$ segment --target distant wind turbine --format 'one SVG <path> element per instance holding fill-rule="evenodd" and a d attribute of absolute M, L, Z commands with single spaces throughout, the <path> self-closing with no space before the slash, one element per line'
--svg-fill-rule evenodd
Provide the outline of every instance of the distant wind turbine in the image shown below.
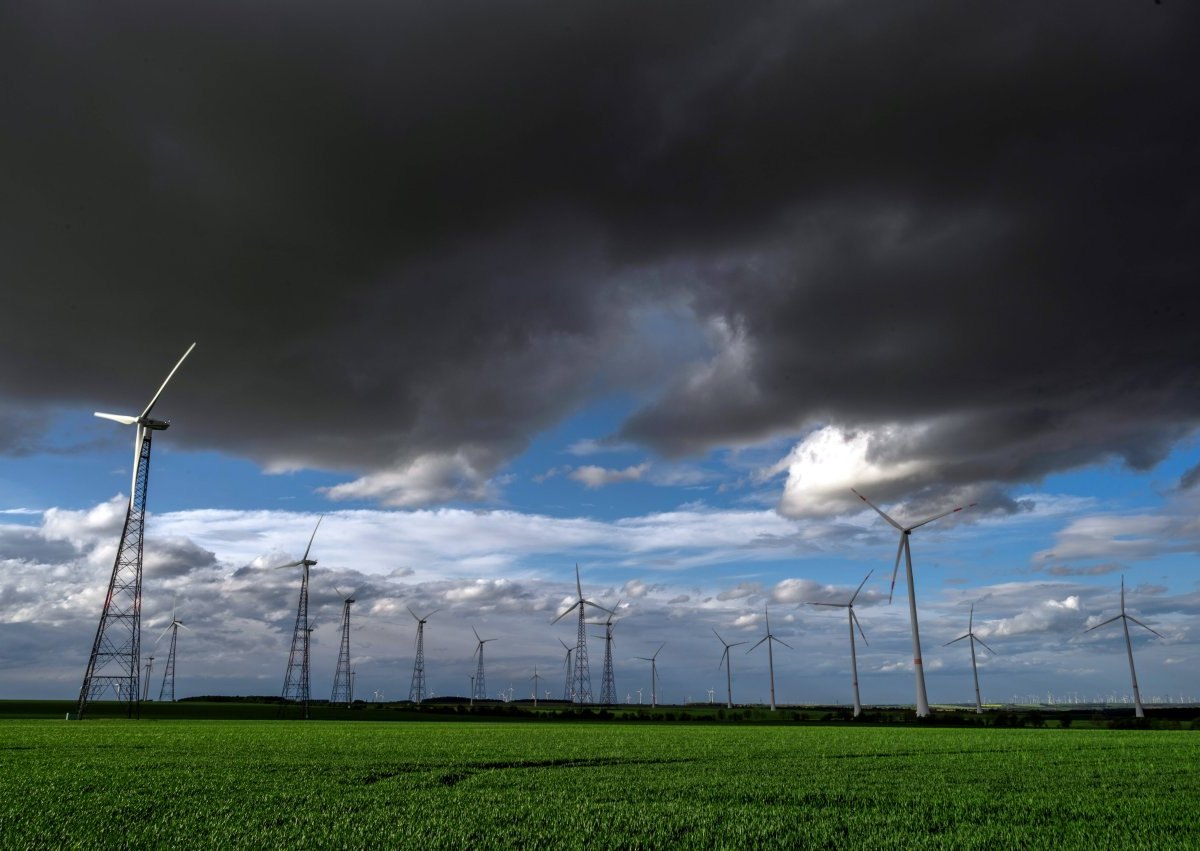
<path fill-rule="evenodd" d="M 883 519 L 900 532 L 900 539 L 889 592 L 889 605 L 893 598 L 895 582 L 901 556 L 905 556 L 914 662 L 916 697 L 916 713 L 918 717 L 927 717 L 930 713 L 925 683 L 920 643 L 911 554 L 910 538 L 912 531 L 936 520 L 975 505 L 961 506 L 943 512 L 908 526 L 901 525 L 855 489 L 851 488 L 852 492 L 879 514 Z"/>
<path fill-rule="evenodd" d="M 983 710 L 977 670 L 976 657 L 974 643 L 977 642 L 990 653 L 996 655 L 994 651 L 981 639 L 973 633 L 973 602 L 970 609 L 968 633 L 942 645 L 947 646 L 967 638 L 971 646 L 971 659 L 974 681 L 976 712 L 982 714 Z"/>
<path fill-rule="evenodd" d="M 771 633 L 769 625 L 769 613 L 764 606 L 767 634 L 748 650 L 747 654 L 751 652 L 766 641 L 768 648 L 770 691 L 770 711 L 776 711 L 775 687 L 773 669 L 773 659 L 772 642 L 777 642 L 790 649 L 794 649 L 789 645 L 776 637 Z"/>
<path fill-rule="evenodd" d="M 665 646 L 663 642 L 651 657 L 634 657 L 639 660 L 651 662 L 652 688 L 652 708 L 656 707 L 657 695 L 656 689 L 659 678 L 656 668 L 656 660 L 657 656 Z M 639 688 L 639 703 L 641 691 Z"/>
<path fill-rule="evenodd" d="M 718 665 L 718 669 L 723 663 L 727 670 L 727 708 L 733 708 L 731 680 L 731 663 L 730 648 L 743 645 L 749 642 L 728 643 L 713 629 L 714 633 L 724 646 L 724 650 Z"/>
<path fill-rule="evenodd" d="M 586 642 L 586 631 L 585 608 L 589 606 L 609 614 L 615 614 L 610 610 L 583 597 L 578 565 L 576 565 L 577 599 L 573 604 L 555 618 L 551 623 L 555 623 L 573 610 L 578 609 L 577 643 L 575 648 L 573 693 L 572 698 L 574 702 L 581 704 L 590 704 L 592 700 Z"/>
<path fill-rule="evenodd" d="M 565 659 L 564 666 L 565 678 L 564 685 L 563 700 L 569 702 L 573 702 L 574 697 L 573 686 L 573 676 L 572 657 L 574 650 L 560 638 L 558 639 L 565 651 Z"/>
<path fill-rule="evenodd" d="M 171 622 L 156 640 L 155 644 L 162 640 L 168 631 L 171 632 L 169 651 L 158 701 L 175 701 L 175 679 L 177 636 L 179 627 L 190 630 L 176 615 L 176 606 L 174 600 L 173 602 Z"/>
<path fill-rule="evenodd" d="M 873 572 L 873 569 L 865 577 L 847 603 L 814 602 L 813 605 L 847 608 L 848 614 L 852 668 L 853 701 L 854 705 L 853 716 L 857 718 L 862 712 L 859 689 L 859 682 L 857 670 L 855 639 L 854 632 L 856 625 L 864 641 L 864 645 L 868 643 L 865 635 L 854 611 L 854 601 Z"/>
<path fill-rule="evenodd" d="M 308 620 L 310 566 L 316 565 L 318 561 L 309 558 L 311 547 L 324 516 L 320 516 L 316 524 L 303 557 L 299 560 L 276 566 L 276 570 L 300 566 L 303 570 L 296 617 L 282 697 L 285 701 L 291 699 L 302 704 L 305 719 L 309 718 L 310 680 L 310 649 L 312 628 Z"/>
<path fill-rule="evenodd" d="M 484 676 L 484 645 L 488 642 L 496 640 L 496 638 L 482 639 L 472 625 L 472 630 L 477 640 L 477 644 L 473 656 L 478 656 L 476 674 L 473 683 L 472 702 L 477 698 L 482 700 L 486 698 L 486 692 Z"/>
<path fill-rule="evenodd" d="M 1128 624 L 1130 620 L 1159 637 L 1164 638 L 1161 634 L 1132 616 L 1127 614 L 1125 610 L 1125 599 L 1124 578 L 1122 574 L 1121 581 L 1121 613 L 1084 631 L 1088 632 L 1118 620 L 1122 621 L 1129 665 L 1135 706 L 1135 717 L 1144 719 L 1144 710 L 1137 681 Z"/>

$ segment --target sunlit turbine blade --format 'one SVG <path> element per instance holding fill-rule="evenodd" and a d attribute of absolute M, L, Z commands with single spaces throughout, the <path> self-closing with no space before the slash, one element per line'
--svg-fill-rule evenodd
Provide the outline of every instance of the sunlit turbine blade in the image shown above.
<path fill-rule="evenodd" d="M 1166 638 L 1152 628 L 1146 625 L 1132 616 L 1125 616 L 1131 621 L 1148 630 L 1156 635 L 1161 638 Z"/>
<path fill-rule="evenodd" d="M 1124 615 L 1117 615 L 1084 631 L 1091 631 L 1100 627 L 1108 624 L 1120 619 Z"/>
<path fill-rule="evenodd" d="M 95 412 L 94 416 L 110 420 L 125 425 L 132 425 L 138 422 L 138 417 L 125 415 L 120 415 L 101 412 Z"/>
<path fill-rule="evenodd" d="M 566 610 L 551 621 L 551 625 L 557 622 L 579 606 L 582 605 L 582 601 L 578 601 L 574 603 Z"/>
<path fill-rule="evenodd" d="M 194 341 L 172 369 L 158 390 L 154 395 L 142 413 L 140 418 L 144 418 L 148 416 L 163 391 L 175 373 L 195 347 L 196 343 Z"/>
<path fill-rule="evenodd" d="M 130 503 L 132 505 L 136 488 L 142 445 L 145 435 L 145 427 L 139 422 L 136 427 L 135 435 L 131 482 L 130 495 Z"/>
<path fill-rule="evenodd" d="M 959 512 L 967 508 L 973 507 L 977 504 L 975 502 L 965 506 L 960 506 L 946 511 L 919 522 L 908 527 L 909 532 L 922 526 L 953 513 Z"/>
<path fill-rule="evenodd" d="M 891 525 L 899 531 L 904 531 L 902 526 L 894 520 L 877 506 L 855 489 L 851 488 L 852 492 L 873 509 Z"/>
<path fill-rule="evenodd" d="M 171 630 L 173 624 L 167 626 L 154 642 L 156 646 L 160 640 Z"/>
<path fill-rule="evenodd" d="M 317 523 L 311 536 L 303 557 L 303 561 L 307 561 L 315 535 L 323 518 L 322 514 L 318 519 Z"/>
<path fill-rule="evenodd" d="M 894 589 L 898 572 L 899 563 L 908 537 L 901 532 L 901 535 L 894 567 L 891 579 L 891 584 L 889 592 L 889 605 L 893 602 Z"/>
<path fill-rule="evenodd" d="M 860 584 L 850 599 L 849 604 L 852 605 L 864 586 L 867 581 L 873 573 L 873 569 L 868 573 L 864 579 Z"/>

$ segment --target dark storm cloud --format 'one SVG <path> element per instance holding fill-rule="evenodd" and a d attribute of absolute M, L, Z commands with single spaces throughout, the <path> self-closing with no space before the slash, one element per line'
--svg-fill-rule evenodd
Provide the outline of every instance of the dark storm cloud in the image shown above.
<path fill-rule="evenodd" d="M 418 4 L 111 6 L 9 3 L 0 11 L 2 276 L 8 302 L 0 317 L 0 395 L 32 410 L 46 405 L 138 409 L 188 341 L 203 341 L 161 411 L 181 423 L 172 439 L 241 453 L 278 469 L 315 465 L 368 477 L 340 495 L 413 503 L 489 495 L 483 482 L 535 434 L 599 392 L 669 388 L 627 423 L 621 436 L 672 455 L 749 442 L 816 423 L 934 422 L 912 446 L 879 450 L 928 456 L 947 481 L 1016 480 L 1114 455 L 1145 468 L 1194 425 L 1198 410 L 1190 313 L 1196 268 L 1195 11 L 1186 5 L 1112 4 L 1108 7 L 789 4 Z M 710 337 L 713 361 L 683 366 L 696 344 L 638 333 L 645 310 L 681 315 Z M 2 447 L 20 452 L 34 426 L 0 417 Z"/>

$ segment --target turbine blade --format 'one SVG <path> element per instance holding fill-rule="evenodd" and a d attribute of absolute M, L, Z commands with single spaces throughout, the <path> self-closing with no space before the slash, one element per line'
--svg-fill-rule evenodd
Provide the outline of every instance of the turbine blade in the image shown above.
<path fill-rule="evenodd" d="M 973 640 L 978 642 L 982 646 L 994 655 L 999 655 L 984 642 L 976 636 L 972 636 Z"/>
<path fill-rule="evenodd" d="M 100 412 L 94 412 L 94 416 L 110 420 L 125 425 L 132 425 L 138 422 L 138 418 L 134 416 L 122 415 Z"/>
<path fill-rule="evenodd" d="M 551 621 L 551 624 L 554 624 L 576 608 L 576 607 L 581 605 L 581 601 L 577 601 L 577 602 L 573 604 L 566 610 L 559 615 Z"/>
<path fill-rule="evenodd" d="M 665 646 L 665 642 L 660 645 L 660 647 L 654 653 L 652 658 L 656 658 L 658 654 Z"/>
<path fill-rule="evenodd" d="M 870 577 L 873 573 L 873 568 L 866 576 L 860 584 L 850 599 L 849 604 L 852 606 L 855 600 L 865 584 Z"/>
<path fill-rule="evenodd" d="M 157 645 L 169 630 L 170 631 L 173 624 L 167 626 L 155 641 L 155 645 Z"/>
<path fill-rule="evenodd" d="M 1120 619 L 1123 615 L 1118 615 L 1103 622 L 1085 630 L 1085 632 L 1094 630 L 1100 627 L 1108 624 Z"/>
<path fill-rule="evenodd" d="M 1143 623 L 1132 616 L 1127 616 L 1129 620 L 1148 630 L 1156 635 L 1161 638 L 1166 638 L 1152 628 Z"/>
<path fill-rule="evenodd" d="M 172 369 L 158 390 L 154 395 L 138 419 L 147 417 L 165 388 L 175 373 L 196 346 L 196 342 L 193 342 Z"/>
<path fill-rule="evenodd" d="M 771 640 L 781 644 L 786 647 L 790 649 L 794 649 L 793 647 L 782 640 L 777 638 L 773 636 L 770 636 Z"/>
<path fill-rule="evenodd" d="M 477 632 L 473 626 L 472 625 L 472 630 L 477 640 L 478 641 L 482 641 L 481 640 Z"/>
<path fill-rule="evenodd" d="M 914 530 L 922 526 L 953 513 L 959 512 L 967 508 L 973 507 L 978 503 L 972 503 L 965 506 L 961 506 L 945 511 L 921 521 L 908 527 L 909 531 Z"/>
<path fill-rule="evenodd" d="M 858 628 L 860 634 L 865 644 L 869 645 L 867 639 L 855 612 L 852 607 L 849 610 L 851 619 Z"/>
<path fill-rule="evenodd" d="M 561 645 L 569 652 L 573 649 L 568 645 L 560 638 L 558 639 Z"/>
<path fill-rule="evenodd" d="M 307 561 L 315 535 L 323 518 L 322 514 L 318 519 L 317 523 L 311 536 L 303 557 L 303 561 Z"/>
<path fill-rule="evenodd" d="M 421 620 L 413 610 L 408 606 L 406 606 L 407 609 L 414 618 L 415 619 L 419 621 Z"/>
<path fill-rule="evenodd" d="M 577 586 L 578 598 L 582 601 L 582 593 L 580 577 L 579 569 L 578 564 L 575 565 L 576 570 Z"/>
<path fill-rule="evenodd" d="M 944 646 L 948 646 L 952 644 L 967 638 L 970 637 L 970 632 L 953 640 L 942 645 Z"/>
<path fill-rule="evenodd" d="M 906 536 L 902 532 L 900 538 L 895 562 L 893 572 L 891 579 L 891 586 L 889 592 L 889 605 L 893 602 L 894 588 L 898 572 L 898 568 L 906 540 Z"/>
<path fill-rule="evenodd" d="M 835 607 L 849 607 L 849 604 L 832 603 L 824 602 L 811 602 L 810 605 L 822 606 Z"/>
<path fill-rule="evenodd" d="M 764 637 L 752 646 L 746 653 L 748 654 L 751 652 L 764 642 L 767 641 L 767 637 Z"/>
<path fill-rule="evenodd" d="M 280 569 L 289 568 L 302 565 L 304 561 L 295 561 L 293 562 L 275 566 L 273 569 Z"/>
<path fill-rule="evenodd" d="M 745 641 L 742 641 L 744 642 L 737 642 L 730 645 L 728 646 L 732 647 L 741 646 L 749 642 Z"/>
<path fill-rule="evenodd" d="M 968 633 L 973 633 L 973 602 L 971 605 L 969 617 L 969 626 Z"/>
<path fill-rule="evenodd" d="M 902 532 L 904 528 L 863 495 L 853 488 L 851 488 L 852 492 L 873 509 L 891 525 Z"/>
<path fill-rule="evenodd" d="M 712 630 L 716 636 L 720 640 L 722 644 L 728 647 L 728 644 L 716 631 L 714 627 Z"/>

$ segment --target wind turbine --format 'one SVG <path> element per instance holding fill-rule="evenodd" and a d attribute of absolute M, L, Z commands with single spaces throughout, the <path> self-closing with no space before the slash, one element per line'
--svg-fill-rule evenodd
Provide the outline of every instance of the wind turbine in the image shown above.
<path fill-rule="evenodd" d="M 651 657 L 634 657 L 640 660 L 651 662 L 652 686 L 652 708 L 656 707 L 657 694 L 656 691 L 656 686 L 659 679 L 656 668 L 656 658 L 659 652 L 666 646 L 663 642 Z"/>
<path fill-rule="evenodd" d="M 900 532 L 900 538 L 889 593 L 889 605 L 893 598 L 895 582 L 901 556 L 905 556 L 914 662 L 916 697 L 916 713 L 918 717 L 927 717 L 930 713 L 926 691 L 919 634 L 912 565 L 910 538 L 912 531 L 918 528 L 948 515 L 974 506 L 975 503 L 950 509 L 908 526 L 903 526 L 888 515 L 855 489 L 851 488 L 852 492 L 879 514 L 883 519 Z"/>
<path fill-rule="evenodd" d="M 142 701 L 144 702 L 148 701 L 148 691 L 150 686 L 153 664 L 155 657 L 151 654 L 145 667 L 145 674 L 143 688 Z"/>
<path fill-rule="evenodd" d="M 541 678 L 537 671 L 536 664 L 535 666 L 533 676 L 529 679 L 534 683 L 533 696 L 533 704 L 535 709 L 537 707 L 538 693 L 538 685 Z"/>
<path fill-rule="evenodd" d="M 423 656 L 423 629 L 428 619 L 440 609 L 435 609 L 423 617 L 417 615 L 410 607 L 406 607 L 418 623 L 416 642 L 416 652 L 410 690 L 409 701 L 419 704 L 426 698 L 424 661 Z"/>
<path fill-rule="evenodd" d="M 89 699 L 98 698 L 111 686 L 127 701 L 127 717 L 140 716 L 140 620 L 142 589 L 144 527 L 148 484 L 152 433 L 169 428 L 169 421 L 151 419 L 150 414 L 169 381 L 194 348 L 194 342 L 175 365 L 139 416 L 131 416 L 96 412 L 96 416 L 136 427 L 133 454 L 133 466 L 130 496 L 122 532 L 96 633 L 78 698 L 76 717 L 82 719 Z"/>
<path fill-rule="evenodd" d="M 602 683 L 601 705 L 613 705 L 617 703 L 612 657 L 614 614 L 619 607 L 621 601 L 619 600 L 605 622 L 588 622 L 592 625 L 605 625 L 605 653 Z"/>
<path fill-rule="evenodd" d="M 856 625 L 866 645 L 868 642 L 854 611 L 854 602 L 866 582 L 872 574 L 873 570 L 865 577 L 847 603 L 838 603 L 816 602 L 812 605 L 817 605 L 846 608 L 848 613 L 852 667 L 853 698 L 854 704 L 853 717 L 858 717 L 862 711 L 859 689 L 859 683 L 857 671 L 855 637 L 854 630 Z"/>
<path fill-rule="evenodd" d="M 790 649 L 794 649 L 789 645 L 776 637 L 771 633 L 769 625 L 769 613 L 766 606 L 764 606 L 764 613 L 766 620 L 767 634 L 749 649 L 746 654 L 751 652 L 766 641 L 768 648 L 770 688 L 770 711 L 776 711 L 775 688 L 773 670 L 773 659 L 772 642 L 777 642 Z"/>
<path fill-rule="evenodd" d="M 559 638 L 560 644 L 565 648 L 565 661 L 564 665 L 565 677 L 563 697 L 563 701 L 573 702 L 574 698 L 573 687 L 573 678 L 572 655 L 575 650 Z"/>
<path fill-rule="evenodd" d="M 586 642 L 586 632 L 585 609 L 587 605 L 612 615 L 612 611 L 583 597 L 578 565 L 576 565 L 577 590 L 578 594 L 577 600 L 550 623 L 553 624 L 577 608 L 578 612 L 577 642 L 575 650 L 573 693 L 574 702 L 589 705 L 592 701 Z"/>
<path fill-rule="evenodd" d="M 1090 631 L 1118 620 L 1122 621 L 1130 671 L 1135 707 L 1135 717 L 1144 719 L 1144 710 L 1137 682 L 1128 624 L 1130 620 L 1159 637 L 1164 638 L 1161 634 L 1138 620 L 1132 616 L 1127 614 L 1125 610 L 1125 599 L 1124 578 L 1122 574 L 1121 581 L 1121 613 L 1084 631 Z"/>
<path fill-rule="evenodd" d="M 482 639 L 472 625 L 472 630 L 477 640 L 476 648 L 473 654 L 478 656 L 476 673 L 473 684 L 472 703 L 475 698 L 486 699 L 486 691 L 484 677 L 484 645 L 488 642 L 496 640 L 495 638 Z"/>
<path fill-rule="evenodd" d="M 276 566 L 276 570 L 301 566 L 302 576 L 296 617 L 282 695 L 283 701 L 294 700 L 302 705 L 304 718 L 309 718 L 310 679 L 310 641 L 311 631 L 308 619 L 308 612 L 310 568 L 318 563 L 309 557 L 312 544 L 324 515 L 318 518 L 303 557 L 299 560 Z"/>
<path fill-rule="evenodd" d="M 724 646 L 724 650 L 721 659 L 718 664 L 718 669 L 723 662 L 727 669 L 727 708 L 733 708 L 731 681 L 731 663 L 730 648 L 742 645 L 749 642 L 744 642 L 728 643 L 713 629 L 714 633 Z"/>
<path fill-rule="evenodd" d="M 157 644 L 170 630 L 171 636 L 168 655 L 158 701 L 161 702 L 166 701 L 175 702 L 175 676 L 177 637 L 179 627 L 190 630 L 176 615 L 176 606 L 173 600 L 172 615 L 172 620 L 170 624 L 159 636 L 154 643 Z"/>
<path fill-rule="evenodd" d="M 330 700 L 331 705 L 344 703 L 347 707 L 351 706 L 353 693 L 350 657 L 350 638 L 351 606 L 356 602 L 353 591 L 344 595 L 335 587 L 336 592 L 343 598 L 343 605 L 340 648 L 333 687 Z"/>
<path fill-rule="evenodd" d="M 983 713 L 976 661 L 976 655 L 974 645 L 976 641 L 989 652 L 996 656 L 994 651 L 981 639 L 973 633 L 973 602 L 970 611 L 968 632 L 942 646 L 947 646 L 967 638 L 971 646 L 971 658 L 975 692 L 976 711 L 979 715 Z"/>

